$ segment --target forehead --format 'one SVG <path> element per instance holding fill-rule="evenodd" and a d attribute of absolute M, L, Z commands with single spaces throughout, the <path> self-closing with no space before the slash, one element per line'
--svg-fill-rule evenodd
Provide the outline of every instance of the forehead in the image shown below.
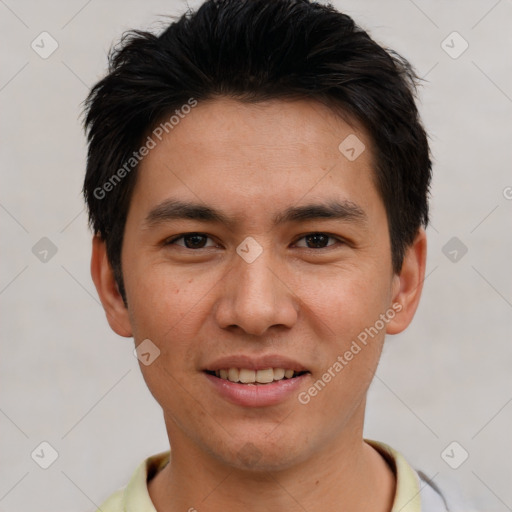
<path fill-rule="evenodd" d="M 341 200 L 358 201 L 363 208 L 368 208 L 375 199 L 371 142 L 364 130 L 357 122 L 348 123 L 327 107 L 315 101 L 305 100 L 290 101 L 276 100 L 254 103 L 243 103 L 234 99 L 219 98 L 199 103 L 175 120 L 172 129 L 167 130 L 139 166 L 137 182 L 132 202 L 147 210 L 170 196 L 229 207 L 241 214 L 270 212 L 273 206 L 295 203 L 302 198 L 312 200 L 338 191 Z"/>
<path fill-rule="evenodd" d="M 212 156 L 220 155 L 221 160 L 230 155 L 243 155 L 244 150 L 251 151 L 255 149 L 267 150 L 262 156 L 268 157 L 270 152 L 274 149 L 278 150 L 283 158 L 293 156 L 286 153 L 292 152 L 298 157 L 311 157 L 317 160 L 321 157 L 338 157 L 343 154 L 340 150 L 340 143 L 348 136 L 356 137 L 368 147 L 370 139 L 361 124 L 344 112 L 342 117 L 332 109 L 314 100 L 273 100 L 254 102 L 244 102 L 224 97 L 217 98 L 199 102 L 196 106 L 180 116 L 173 116 L 173 126 L 167 125 L 167 135 L 171 135 L 176 147 L 192 149 L 200 153 L 205 150 Z M 163 136 L 168 142 L 172 138 Z M 365 156 L 370 157 L 370 151 Z"/>

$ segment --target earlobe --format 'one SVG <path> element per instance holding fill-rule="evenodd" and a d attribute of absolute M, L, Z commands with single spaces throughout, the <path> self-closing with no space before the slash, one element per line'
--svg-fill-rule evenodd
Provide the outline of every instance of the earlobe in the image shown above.
<path fill-rule="evenodd" d="M 414 242 L 407 248 L 400 273 L 394 276 L 392 304 L 401 306 L 402 307 L 394 306 L 395 311 L 398 311 L 394 318 L 387 324 L 386 332 L 389 334 L 396 334 L 401 332 L 411 323 L 419 303 L 425 277 L 427 246 L 426 234 L 424 229 L 420 228 Z"/>
<path fill-rule="evenodd" d="M 92 241 L 91 274 L 94 283 L 107 317 L 110 327 L 119 335 L 125 337 L 132 337 L 132 331 L 128 312 L 118 288 L 107 254 L 105 241 L 95 234 Z"/>

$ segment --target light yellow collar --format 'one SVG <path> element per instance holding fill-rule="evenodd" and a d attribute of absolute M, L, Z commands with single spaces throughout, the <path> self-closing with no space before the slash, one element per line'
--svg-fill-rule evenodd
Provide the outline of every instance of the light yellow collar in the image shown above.
<path fill-rule="evenodd" d="M 416 473 L 400 453 L 384 443 L 366 439 L 364 441 L 373 447 L 394 467 L 396 478 L 396 486 L 395 495 L 391 512 L 421 512 L 420 484 L 419 479 Z"/>
<path fill-rule="evenodd" d="M 170 451 L 165 451 L 147 458 L 136 470 L 125 489 L 119 491 L 103 504 L 100 510 L 104 512 L 157 512 L 150 498 L 147 485 L 148 479 L 150 479 L 168 463 Z M 382 455 L 394 469 L 396 476 L 396 488 L 394 500 L 391 512 L 421 512 L 420 487 L 418 476 L 401 454 L 386 444 L 371 440 L 364 440 Z"/>

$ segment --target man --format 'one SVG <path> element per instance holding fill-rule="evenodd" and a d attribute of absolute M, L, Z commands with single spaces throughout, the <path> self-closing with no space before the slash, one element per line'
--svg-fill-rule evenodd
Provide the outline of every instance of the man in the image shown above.
<path fill-rule="evenodd" d="M 402 332 L 412 320 L 420 298 L 425 271 L 428 194 L 431 172 L 428 142 L 414 102 L 415 73 L 405 59 L 379 46 L 347 16 L 330 7 L 302 0 L 212 0 L 168 26 L 161 35 L 132 31 L 111 55 L 109 74 L 93 88 L 85 106 L 89 149 L 84 192 L 94 233 L 91 273 L 113 331 L 134 338 L 144 379 L 163 411 L 171 449 L 143 462 L 126 488 L 115 493 L 100 507 L 103 512 L 274 510 L 405 512 L 448 510 L 444 497 L 416 473 L 399 453 L 385 444 L 362 439 L 366 394 L 379 360 L 385 335 Z"/>

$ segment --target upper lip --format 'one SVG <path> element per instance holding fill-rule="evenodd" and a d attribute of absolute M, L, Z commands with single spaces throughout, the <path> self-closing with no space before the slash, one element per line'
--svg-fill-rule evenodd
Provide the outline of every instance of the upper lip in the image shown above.
<path fill-rule="evenodd" d="M 222 369 L 237 368 L 242 369 L 261 370 L 271 368 L 276 368 L 291 369 L 297 372 L 308 371 L 308 369 L 298 362 L 292 359 L 279 355 L 271 354 L 257 357 L 245 355 L 238 355 L 226 356 L 218 359 L 207 365 L 204 369 L 204 371 L 214 371 Z"/>

